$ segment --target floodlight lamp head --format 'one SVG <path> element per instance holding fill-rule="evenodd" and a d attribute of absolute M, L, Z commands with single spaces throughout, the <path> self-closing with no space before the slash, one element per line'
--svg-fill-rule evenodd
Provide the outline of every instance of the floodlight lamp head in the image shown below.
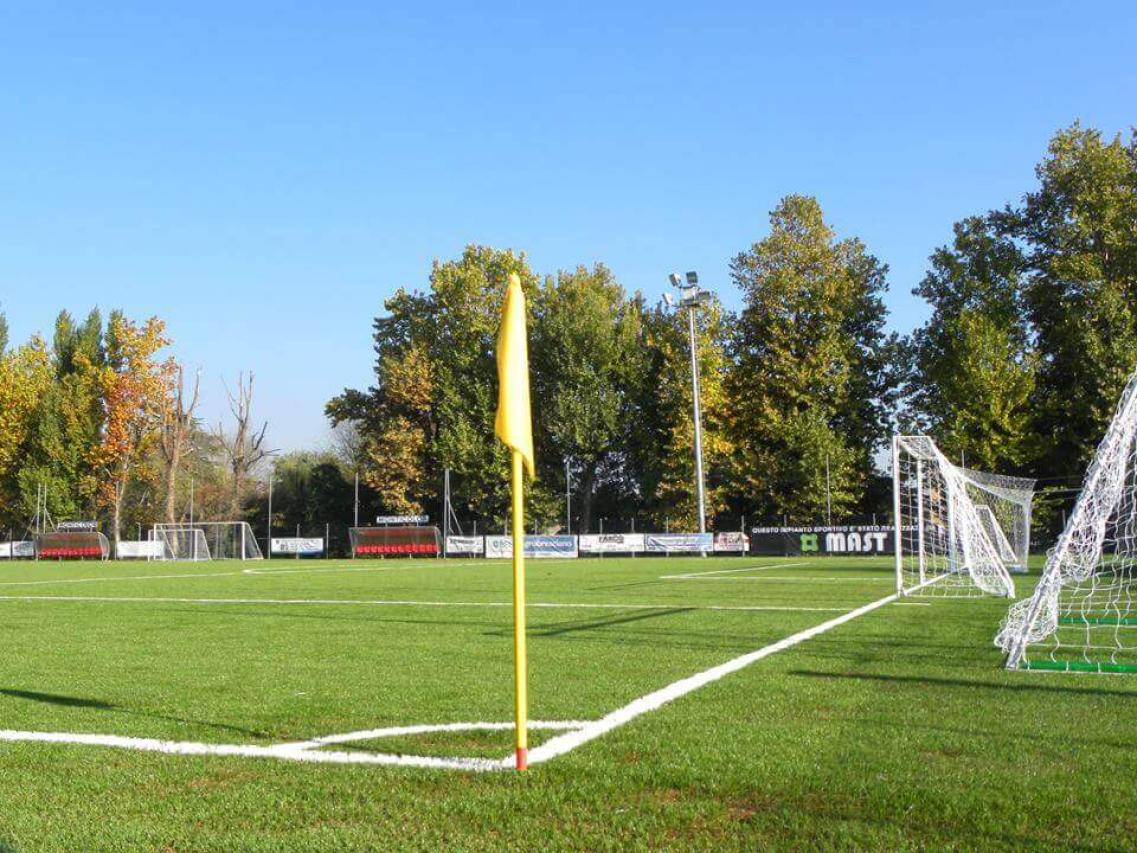
<path fill-rule="evenodd" d="M 663 292 L 663 300 L 666 306 L 670 308 L 674 306 L 674 299 L 669 292 Z"/>
<path fill-rule="evenodd" d="M 676 287 L 681 287 L 681 278 L 677 272 L 672 272 L 669 277 L 669 280 L 672 285 Z"/>
<path fill-rule="evenodd" d="M 698 276 L 697 272 L 693 271 L 688 271 L 686 274 L 686 282 L 689 287 L 697 286 L 698 282 Z"/>

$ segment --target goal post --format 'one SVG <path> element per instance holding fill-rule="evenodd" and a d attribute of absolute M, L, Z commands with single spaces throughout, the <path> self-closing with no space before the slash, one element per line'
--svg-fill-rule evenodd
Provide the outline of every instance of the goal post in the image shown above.
<path fill-rule="evenodd" d="M 987 529 L 995 510 L 980 511 L 972 497 L 976 485 L 971 473 L 950 463 L 929 436 L 899 435 L 893 438 L 893 467 L 896 583 L 898 594 L 955 597 L 987 595 L 1014 597 L 1014 584 L 1004 557 L 1012 556 L 1013 548 L 1009 539 L 1001 555 L 999 540 Z"/>
<path fill-rule="evenodd" d="M 246 522 L 195 522 L 191 524 L 155 524 L 150 536 L 165 543 L 163 559 L 199 561 L 208 560 L 261 560 L 263 556 L 250 525 Z"/>
<path fill-rule="evenodd" d="M 1011 606 L 994 641 L 1005 653 L 1007 669 L 1099 673 L 1137 673 L 1137 370 L 1126 384 L 1113 418 L 1089 466 L 1073 510 L 1054 548 L 1049 552 L 1043 574 L 1032 596 Z"/>

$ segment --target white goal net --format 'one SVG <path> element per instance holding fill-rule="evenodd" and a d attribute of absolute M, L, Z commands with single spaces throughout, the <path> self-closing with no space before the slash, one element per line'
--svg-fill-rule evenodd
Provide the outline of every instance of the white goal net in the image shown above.
<path fill-rule="evenodd" d="M 1049 552 L 1043 575 L 1032 597 L 1011 606 L 995 641 L 1007 654 L 1006 667 L 1012 669 L 1105 673 L 1137 673 L 1137 433 L 1137 371 L 1126 386 L 1113 419 L 1087 471 L 1077 502 L 1055 547 Z"/>
<path fill-rule="evenodd" d="M 999 523 L 1002 516 L 1014 516 L 1016 512 L 1004 505 L 1012 500 L 983 478 L 997 476 L 968 471 L 949 462 L 929 436 L 894 436 L 893 446 L 894 507 L 897 589 L 900 594 L 963 597 L 982 595 L 1014 596 L 1014 584 L 1008 568 L 1015 551 L 1015 541 Z M 1027 499 L 1025 530 L 1029 530 L 1029 503 Z M 1022 543 L 1024 561 L 1029 542 Z"/>
<path fill-rule="evenodd" d="M 263 556 L 250 525 L 246 522 L 196 522 L 192 524 L 155 524 L 150 537 L 163 543 L 163 555 L 160 559 L 197 561 L 210 560 L 260 560 Z"/>

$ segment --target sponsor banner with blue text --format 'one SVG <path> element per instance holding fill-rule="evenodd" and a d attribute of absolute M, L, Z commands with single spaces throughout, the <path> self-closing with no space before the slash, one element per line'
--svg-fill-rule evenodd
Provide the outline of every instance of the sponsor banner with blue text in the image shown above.
<path fill-rule="evenodd" d="M 576 536 L 560 535 L 524 535 L 524 553 L 527 558 L 576 558 L 578 554 Z M 485 536 L 485 555 L 489 558 L 513 558 L 513 540 L 511 536 Z"/>
<path fill-rule="evenodd" d="M 645 534 L 645 551 L 653 553 L 701 553 L 713 551 L 713 536 L 709 533 L 704 534 L 690 533 L 657 533 L 653 534 Z"/>

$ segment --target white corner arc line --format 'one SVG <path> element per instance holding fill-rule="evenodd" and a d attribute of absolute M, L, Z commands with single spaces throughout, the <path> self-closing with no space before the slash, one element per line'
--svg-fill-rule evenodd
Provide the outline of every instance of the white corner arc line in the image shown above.
<path fill-rule="evenodd" d="M 898 596 L 894 593 L 835 618 L 696 674 L 682 679 L 637 699 L 578 730 L 550 739 L 529 751 L 529 764 L 540 763 L 564 754 L 674 700 L 746 667 L 757 661 L 810 639 L 895 601 Z"/>

